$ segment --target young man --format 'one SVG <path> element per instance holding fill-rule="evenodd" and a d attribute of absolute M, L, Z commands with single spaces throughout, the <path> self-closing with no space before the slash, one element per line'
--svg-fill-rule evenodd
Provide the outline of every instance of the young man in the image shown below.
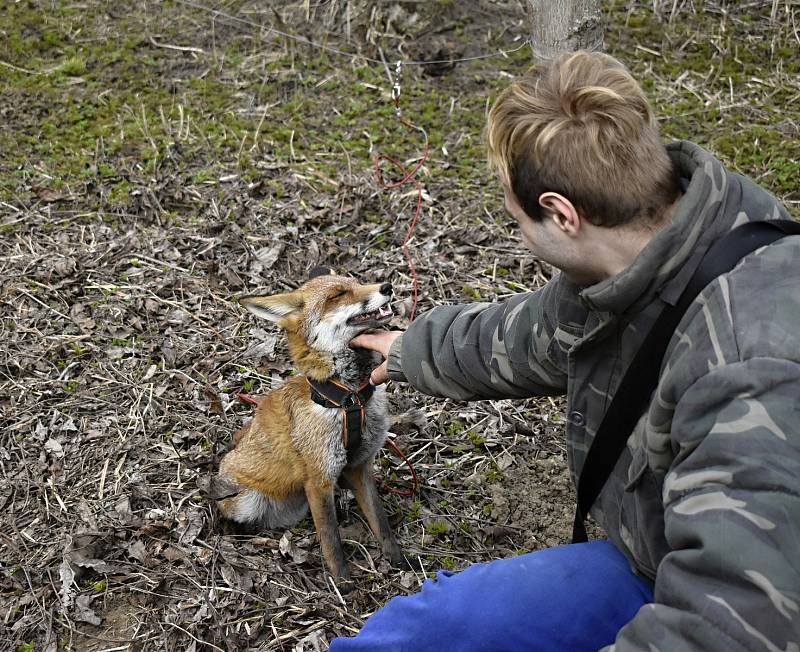
<path fill-rule="evenodd" d="M 561 547 L 481 565 L 427 582 L 418 595 L 396 598 L 368 620 L 358 637 L 333 641 L 331 651 L 562 651 L 800 651 L 800 281 L 800 237 L 787 237 L 749 255 L 708 285 L 691 305 L 669 343 L 653 397 L 591 512 L 610 540 Z M 538 292 L 516 296 L 504 303 L 438 307 L 417 319 L 405 334 L 387 333 L 359 337 L 353 344 L 381 351 L 388 360 L 373 373 L 373 381 L 404 380 L 426 394 L 467 400 L 567 393 L 568 464 L 574 480 L 579 476 L 591 442 L 624 373 L 664 304 L 675 304 L 711 243 L 746 221 L 790 218 L 775 198 L 748 179 L 728 171 L 706 151 L 688 141 L 662 146 L 650 107 L 640 87 L 620 63 L 605 54 L 574 53 L 533 69 L 500 95 L 488 118 L 489 156 L 503 184 L 507 211 L 518 221 L 526 246 L 562 271 Z"/>

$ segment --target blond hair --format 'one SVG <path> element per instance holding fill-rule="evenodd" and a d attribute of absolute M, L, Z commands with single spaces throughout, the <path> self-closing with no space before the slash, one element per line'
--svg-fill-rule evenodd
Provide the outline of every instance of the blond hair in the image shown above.
<path fill-rule="evenodd" d="M 651 108 L 640 86 L 621 63 L 609 55 L 581 51 L 560 56 L 551 62 L 534 67 L 503 91 L 489 113 L 487 135 L 489 160 L 512 190 L 521 206 L 532 219 L 539 220 L 544 216 L 538 197 L 546 191 L 558 192 L 571 201 L 581 215 L 594 224 L 611 227 L 636 222 L 642 225 L 657 223 L 679 193 L 679 180 L 659 135 Z"/>

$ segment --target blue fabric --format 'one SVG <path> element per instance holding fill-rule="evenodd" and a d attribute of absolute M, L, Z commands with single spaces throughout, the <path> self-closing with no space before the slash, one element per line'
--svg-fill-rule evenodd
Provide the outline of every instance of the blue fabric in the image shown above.
<path fill-rule="evenodd" d="M 633 574 L 625 557 L 608 541 L 593 542 L 557 547 L 485 564 L 476 564 L 457 574 L 440 570 L 436 580 L 426 580 L 419 594 L 394 598 L 368 620 L 356 637 L 334 639 L 329 652 L 594 652 L 613 642 L 618 631 L 635 616 L 641 607 L 654 599 L 651 585 Z"/>

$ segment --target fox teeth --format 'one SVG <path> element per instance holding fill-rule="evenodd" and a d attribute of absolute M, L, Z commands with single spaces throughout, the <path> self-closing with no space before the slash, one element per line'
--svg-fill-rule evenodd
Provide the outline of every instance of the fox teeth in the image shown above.
<path fill-rule="evenodd" d="M 355 323 L 377 319 L 381 319 L 389 317 L 393 314 L 391 308 L 387 307 L 381 307 L 376 310 L 352 317 L 350 321 Z"/>

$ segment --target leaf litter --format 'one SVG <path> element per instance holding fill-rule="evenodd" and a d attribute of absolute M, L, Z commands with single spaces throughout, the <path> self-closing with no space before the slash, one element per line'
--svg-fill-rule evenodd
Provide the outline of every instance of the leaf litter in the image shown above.
<path fill-rule="evenodd" d="M 409 499 L 387 492 L 382 496 L 401 545 L 415 559 L 412 570 L 394 570 L 382 557 L 348 491 L 336 499 L 346 551 L 354 567 L 355 590 L 344 598 L 328 575 L 309 519 L 288 531 L 264 531 L 249 536 L 226 534 L 210 497 L 237 491 L 211 479 L 234 434 L 253 414 L 235 395 L 239 392 L 265 393 L 292 372 L 284 339 L 237 308 L 234 296 L 257 290 L 285 291 L 300 284 L 311 267 L 322 262 L 366 281 L 391 279 L 397 290 L 393 327 L 406 327 L 412 278 L 400 250 L 414 197 L 380 190 L 368 166 L 339 149 L 332 170 L 300 153 L 302 133 L 285 134 L 295 153 L 263 149 L 278 137 L 263 127 L 244 136 L 239 150 L 257 152 L 256 177 L 244 178 L 236 152 L 218 152 L 197 124 L 184 120 L 147 174 L 120 159 L 121 176 L 133 182 L 121 204 L 107 204 L 113 187 L 52 184 L 33 158 L 21 176 L 0 166 L 0 185 L 15 184 L 12 199 L 0 202 L 0 337 L 0 565 L 0 645 L 3 649 L 144 650 L 324 650 L 333 636 L 354 634 L 369 615 L 394 595 L 413 592 L 440 568 L 454 569 L 568 541 L 574 499 L 565 463 L 561 399 L 467 403 L 430 399 L 398 385 L 388 387 L 392 411 L 407 418 L 393 421 L 391 436 L 410 458 L 422 480 L 420 494 Z M 454 124 L 440 157 L 424 168 L 425 205 L 411 247 L 420 281 L 420 308 L 479 299 L 489 301 L 543 285 L 552 271 L 523 250 L 503 213 L 487 172 L 470 168 L 461 179 L 448 175 L 461 164 L 447 155 L 471 136 Z M 339 34 L 342 47 L 380 55 L 380 45 L 404 43 L 415 58 L 481 54 L 485 30 L 524 35 L 525 16 L 518 2 L 441 3 L 441 15 L 405 4 L 360 1 L 337 3 L 273 3 L 225 3 L 230 12 Z M 253 41 L 248 57 L 217 57 L 227 47 L 236 48 L 243 31 L 221 17 L 201 17 L 179 2 L 161 15 L 145 8 L 129 17 L 165 34 L 148 41 L 165 80 L 216 74 L 232 86 L 228 107 L 266 117 L 271 104 L 249 100 L 236 76 L 292 82 L 305 96 L 302 111 L 311 123 L 340 109 L 313 102 L 326 85 L 324 74 L 305 90 L 300 63 L 320 55 L 295 45 Z M 462 64 L 406 72 L 407 79 L 447 89 L 447 106 L 456 107 L 470 94 L 485 96 L 484 78 L 505 78 L 491 67 Z M 375 473 L 391 487 L 409 487 L 408 471 L 396 456 L 382 452 Z M 85 16 L 107 10 L 110 33 L 123 20 L 103 3 L 83 2 Z M 362 74 L 367 64 L 354 61 L 348 73 L 329 63 L 325 75 Z M 656 92 L 668 98 L 675 87 L 657 79 Z M 98 34 L 99 25 L 82 16 L 82 31 Z M 516 74 L 525 68 L 520 55 L 508 64 Z M 645 41 L 644 67 L 656 45 Z M 74 79 L 63 87 L 71 94 L 82 86 Z M 667 11 L 674 3 L 638 4 Z M 287 56 L 286 69 L 265 66 Z M 208 160 L 219 166 L 209 177 Z M 622 20 L 616 13 L 610 36 Z M 393 129 L 379 136 L 402 137 Z M 39 109 L 29 97 L 28 113 Z"/>

